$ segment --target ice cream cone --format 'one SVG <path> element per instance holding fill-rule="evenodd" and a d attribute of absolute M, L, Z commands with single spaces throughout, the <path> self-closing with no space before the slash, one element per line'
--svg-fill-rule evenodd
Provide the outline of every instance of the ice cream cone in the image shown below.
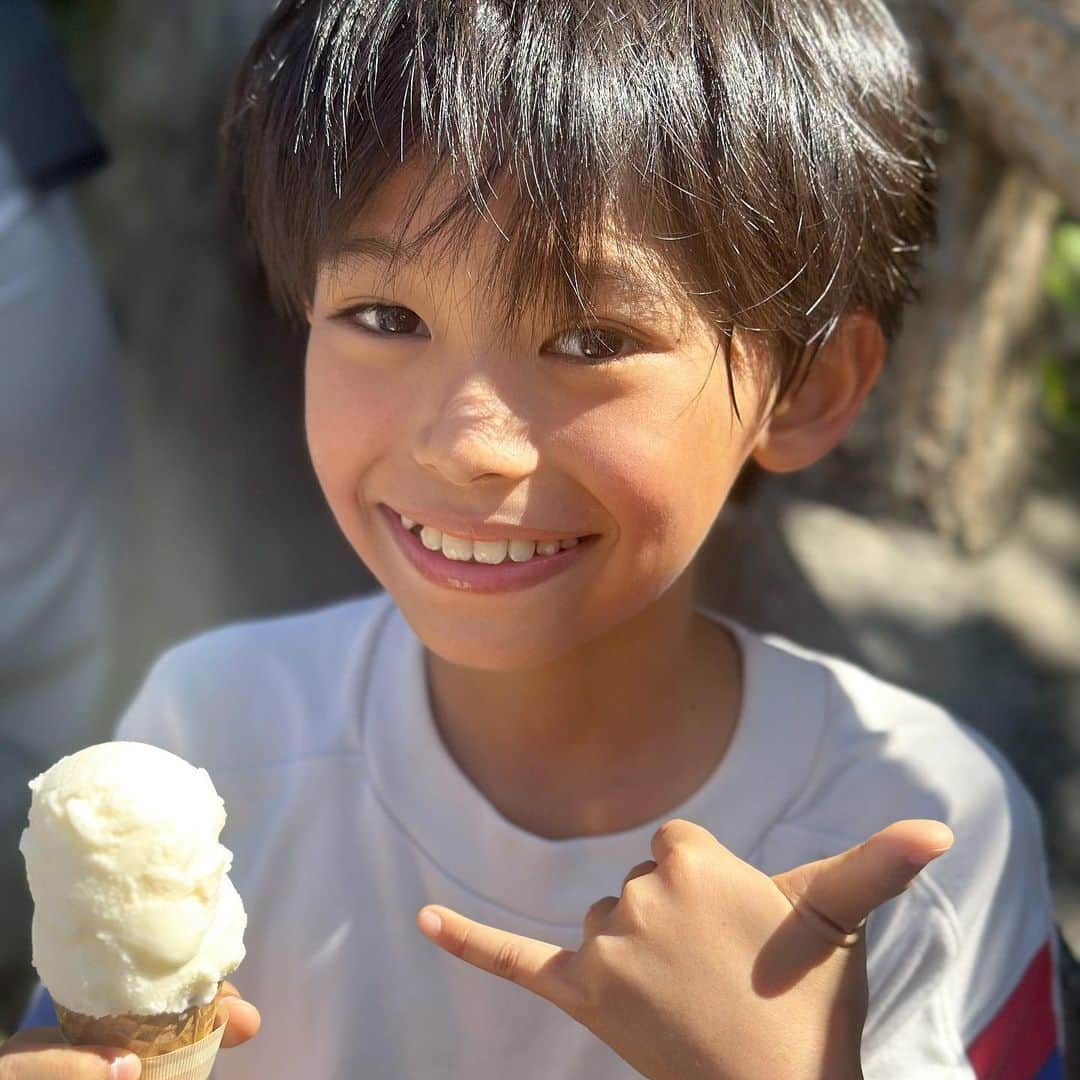
<path fill-rule="evenodd" d="M 199 1041 L 211 1033 L 214 1027 L 217 1006 L 216 999 L 207 1004 L 190 1008 L 182 1013 L 145 1016 L 130 1014 L 99 1017 L 92 1017 L 69 1010 L 56 1003 L 55 1008 L 61 1030 L 68 1042 L 74 1045 L 89 1045 L 118 1047 L 133 1052 L 142 1060 L 166 1054 Z"/>
<path fill-rule="evenodd" d="M 207 1080 L 225 1031 L 226 1016 L 216 1023 L 217 997 L 224 979 L 243 960 L 246 918 L 240 898 L 228 876 L 232 855 L 218 840 L 225 821 L 224 805 L 208 774 L 173 754 L 148 744 L 120 741 L 88 747 L 60 760 L 31 782 L 30 820 L 20 842 L 34 904 L 33 963 L 55 1006 L 62 1033 L 70 1044 L 114 1047 L 137 1055 L 143 1061 L 142 1080 Z"/>

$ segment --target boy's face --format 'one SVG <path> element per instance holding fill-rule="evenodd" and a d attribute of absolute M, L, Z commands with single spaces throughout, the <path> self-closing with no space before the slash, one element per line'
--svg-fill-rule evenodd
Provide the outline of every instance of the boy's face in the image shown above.
<path fill-rule="evenodd" d="M 387 281 L 384 262 L 371 255 L 320 268 L 312 306 L 307 357 L 306 423 L 314 466 L 333 513 L 352 546 L 390 594 L 427 647 L 448 661 L 471 667 L 504 670 L 537 666 L 651 610 L 691 563 L 762 428 L 772 391 L 766 380 L 746 374 L 759 365 L 736 361 L 734 376 L 742 422 L 735 417 L 716 333 L 654 275 L 644 279 L 651 295 L 639 296 L 610 284 L 594 294 L 594 335 L 583 317 L 570 325 L 550 325 L 533 316 L 500 341 L 494 297 L 477 286 L 488 244 L 502 241 L 486 221 L 472 246 L 454 266 L 423 257 Z M 583 542 L 518 565 L 509 556 L 499 566 L 459 562 L 427 550 L 389 511 L 458 535 L 486 524 L 497 557 L 499 536 Z M 407 167 L 389 180 L 353 227 L 353 236 L 393 238 L 415 176 Z M 623 263 L 648 252 L 613 234 L 608 258 Z M 432 192 L 405 235 L 411 239 L 441 207 Z M 558 570 L 538 575 L 535 566 L 546 558 L 561 560 Z M 596 352 L 617 354 L 602 365 L 588 362 Z"/>

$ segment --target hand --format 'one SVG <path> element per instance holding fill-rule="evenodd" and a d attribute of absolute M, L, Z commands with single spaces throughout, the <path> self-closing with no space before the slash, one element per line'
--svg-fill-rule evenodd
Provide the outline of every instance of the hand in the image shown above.
<path fill-rule="evenodd" d="M 0 1045 L 0 1080 L 135 1080 L 141 1074 L 141 1061 L 134 1055 L 115 1048 L 67 1045 L 58 1027 L 30 1029 L 19 1033 Z M 217 996 L 219 1014 L 226 1013 L 228 1022 L 221 1044 L 224 1049 L 243 1044 L 257 1033 L 260 1023 L 259 1013 L 253 1005 L 241 999 L 234 985 L 225 980 Z"/>
<path fill-rule="evenodd" d="M 899 821 L 843 853 L 770 878 L 733 855 L 703 828 L 675 819 L 660 827 L 652 840 L 652 859 L 631 869 L 619 895 L 598 900 L 585 915 L 582 944 L 576 952 L 480 924 L 440 906 L 427 906 L 417 914 L 419 928 L 442 948 L 481 969 L 515 983 L 552 1002 L 599 1037 L 634 1068 L 652 1080 L 740 1080 L 770 1076 L 840 1080 L 861 1077 L 860 1046 L 868 999 L 864 923 L 871 910 L 903 891 L 926 864 L 952 846 L 952 833 L 939 821 Z"/>

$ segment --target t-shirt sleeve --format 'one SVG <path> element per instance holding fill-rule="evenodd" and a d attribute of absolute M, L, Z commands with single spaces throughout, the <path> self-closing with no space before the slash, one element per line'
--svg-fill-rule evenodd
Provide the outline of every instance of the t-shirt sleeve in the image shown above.
<path fill-rule="evenodd" d="M 160 656 L 153 664 L 136 693 L 116 724 L 113 739 L 150 743 L 186 758 L 191 754 L 191 735 L 185 723 L 182 695 L 185 663 L 182 648 L 173 648 Z"/>
<path fill-rule="evenodd" d="M 312 736 L 305 690 L 322 685 L 306 673 L 302 660 L 280 630 L 289 626 L 288 623 L 238 624 L 215 629 L 171 647 L 156 660 L 115 729 L 115 739 L 152 743 L 180 756 L 195 765 L 213 770 L 247 768 L 262 762 L 287 758 Z"/>
<path fill-rule="evenodd" d="M 978 1080 L 994 1077 L 1040 1080 L 1063 1076 L 1063 1021 L 1060 994 L 1058 945 L 1047 874 L 1041 819 L 1033 799 L 998 753 L 984 742 L 983 748 L 1000 773 L 997 784 L 986 784 L 962 825 L 973 849 L 967 860 L 957 859 L 942 884 L 954 898 L 960 930 L 958 954 L 950 970 L 949 1000 L 954 1004 L 954 1020 L 970 1066 Z"/>
<path fill-rule="evenodd" d="M 1033 801 L 1009 767 L 991 747 L 983 746 L 984 753 L 968 757 L 963 799 L 954 804 L 955 814 L 949 822 L 957 839 L 948 854 L 926 868 L 909 891 L 871 917 L 868 932 L 880 935 L 877 977 L 870 990 L 890 999 L 889 1016 L 864 1063 L 867 1080 L 894 1080 L 911 1075 L 989 1080 L 1049 1080 L 1063 1076 L 1063 1028 L 1058 977 L 1057 940 L 1049 892 L 1040 818 Z"/>
<path fill-rule="evenodd" d="M 869 1006 L 863 1033 L 863 1069 L 867 1080 L 973 1080 L 1043 1080 L 1062 1075 L 1063 1021 L 1058 975 L 1057 943 L 1039 813 L 1031 797 L 1007 761 L 984 738 L 934 704 L 843 661 L 796 650 L 796 654 L 831 670 L 822 735 L 808 780 L 763 847 L 763 861 L 771 872 L 842 851 L 897 820 L 919 818 L 943 820 L 954 832 L 953 848 L 925 868 L 905 892 L 872 912 L 867 923 Z"/>
<path fill-rule="evenodd" d="M 362 681 L 376 632 L 390 606 L 385 597 L 377 594 L 325 608 L 265 620 L 236 623 L 212 629 L 169 648 L 154 664 L 114 730 L 114 738 L 155 744 L 209 770 L 247 770 L 309 754 L 334 753 L 353 739 L 355 724 L 351 703 L 357 686 Z"/>
<path fill-rule="evenodd" d="M 288 674 L 273 654 L 261 655 L 242 628 L 223 628 L 173 646 L 156 660 L 116 726 L 113 738 L 153 744 L 184 758 L 192 764 L 213 770 L 242 767 L 261 755 L 283 753 L 282 746 L 293 726 L 281 721 L 280 716 L 291 717 Z M 274 722 L 259 723 L 259 718 L 274 717 Z"/>

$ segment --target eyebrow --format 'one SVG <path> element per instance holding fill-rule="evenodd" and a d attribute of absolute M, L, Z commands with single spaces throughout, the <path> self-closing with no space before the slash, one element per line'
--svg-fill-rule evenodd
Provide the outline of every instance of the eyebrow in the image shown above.
<path fill-rule="evenodd" d="M 663 299 L 681 301 L 682 297 L 674 296 L 658 276 L 644 275 L 632 265 L 607 258 L 602 258 L 586 262 L 582 290 L 585 300 L 595 300 L 596 293 L 604 291 L 629 303 L 654 304 Z M 388 237 L 376 235 L 358 236 L 345 237 L 324 260 L 330 267 L 355 262 L 395 262 L 406 269 L 417 262 L 423 254 L 423 248 L 409 245 L 400 245 Z"/>

